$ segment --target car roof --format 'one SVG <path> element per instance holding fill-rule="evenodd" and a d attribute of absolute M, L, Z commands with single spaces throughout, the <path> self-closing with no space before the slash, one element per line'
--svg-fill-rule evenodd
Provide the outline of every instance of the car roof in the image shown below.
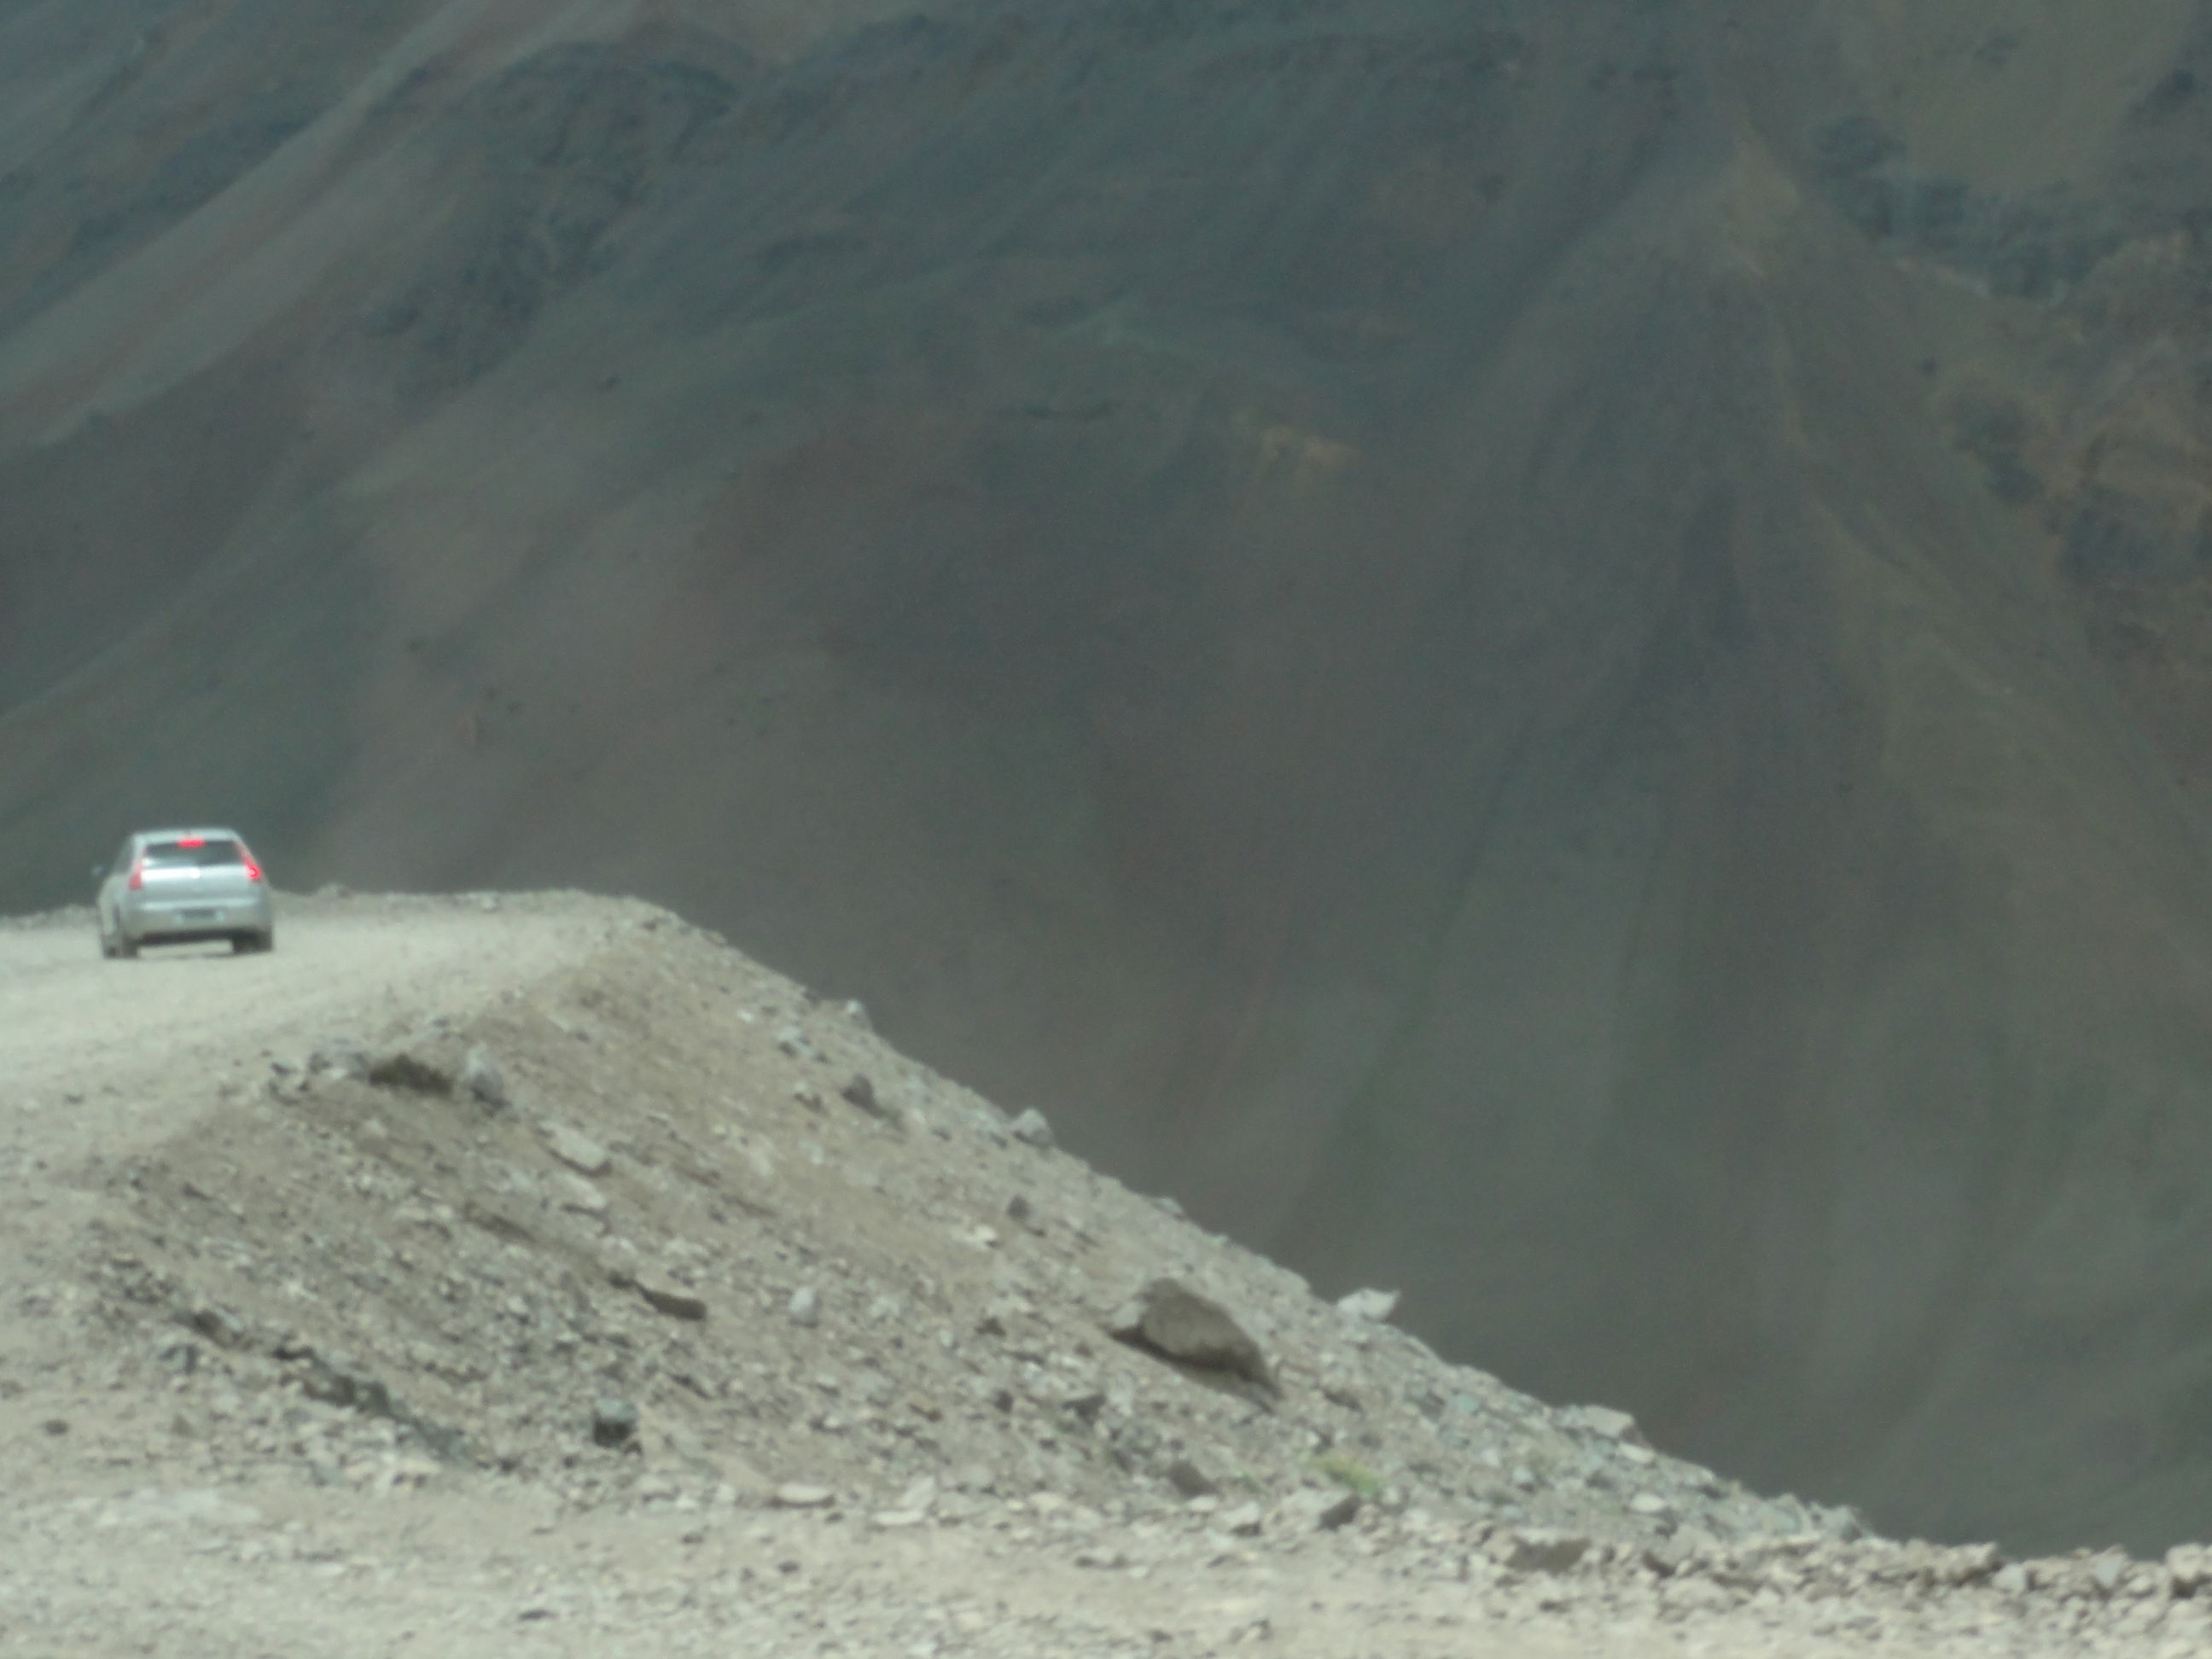
<path fill-rule="evenodd" d="M 191 838 L 243 840 L 235 831 L 227 828 L 211 827 L 185 827 L 137 831 L 134 836 L 135 840 L 144 842 L 179 840 Z"/>

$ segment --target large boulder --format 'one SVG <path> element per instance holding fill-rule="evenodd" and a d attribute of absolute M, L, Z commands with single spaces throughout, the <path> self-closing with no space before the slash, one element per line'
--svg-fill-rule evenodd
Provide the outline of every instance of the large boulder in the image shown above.
<path fill-rule="evenodd" d="M 1259 1344 L 1224 1306 L 1172 1279 L 1164 1277 L 1149 1281 L 1109 1322 L 1108 1329 L 1116 1339 L 1186 1365 L 1237 1376 L 1273 1393 L 1278 1389 L 1272 1368 Z"/>

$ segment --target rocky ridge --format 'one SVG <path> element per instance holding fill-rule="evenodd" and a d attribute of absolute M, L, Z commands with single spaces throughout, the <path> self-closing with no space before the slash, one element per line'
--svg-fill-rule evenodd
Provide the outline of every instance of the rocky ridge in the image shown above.
<path fill-rule="evenodd" d="M 598 954 L 471 1017 L 366 1022 L 296 1049 L 239 1058 L 189 1135 L 52 1176 L 95 1208 L 24 1261 L 9 1314 L 33 1340 L 0 1366 L 0 1405 L 27 1425 L 32 1451 L 225 1493 L 304 1492 L 345 1503 L 478 1491 L 537 1493 L 558 1519 L 841 1528 L 848 1539 L 945 1534 L 1123 1581 L 1291 1563 L 1319 1582 L 1352 1568 L 1464 1595 L 1466 1616 L 1534 1618 L 1548 1626 L 1744 1616 L 1838 1641 L 1990 1634 L 2016 1645 L 2212 1640 L 2212 1557 L 2192 1547 L 2148 1563 L 2114 1552 L 2015 1563 L 1992 1548 L 1869 1538 L 1850 1512 L 1758 1493 L 1651 1447 L 1628 1414 L 1596 1406 L 1550 1407 L 1437 1354 L 1392 1323 L 1387 1292 L 1324 1299 L 1302 1279 L 1053 1147 L 1045 1111 L 1007 1112 L 890 1049 L 858 1005 L 823 999 L 649 906 L 620 904 Z M 412 913 L 534 902 L 331 896 L 323 908 Z M 122 1421 L 87 1400 L 152 1402 Z"/>

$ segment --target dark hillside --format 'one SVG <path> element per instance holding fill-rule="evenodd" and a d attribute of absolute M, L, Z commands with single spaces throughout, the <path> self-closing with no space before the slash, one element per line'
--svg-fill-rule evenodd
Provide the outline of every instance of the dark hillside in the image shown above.
<path fill-rule="evenodd" d="M 1389 1281 L 1436 1344 L 1550 1395 L 1620 1400 L 1672 1446 L 1761 1483 L 1867 1504 L 1889 1526 L 2041 1546 L 2203 1534 L 2212 1357 L 2187 1314 L 2209 1294 L 2212 912 L 2203 811 L 2212 767 L 2211 35 L 2179 0 L 2069 12 L 2011 0 L 1888 8 L 1616 0 L 1042 1 L 813 14 L 726 4 L 9 4 L 0 9 L 0 799 L 9 908 L 57 902 L 126 819 L 234 817 L 295 884 L 596 884 L 663 900 L 812 982 L 863 997 L 900 1041 L 1004 1100 L 1044 1104 L 1083 1151 L 1335 1287 Z"/>

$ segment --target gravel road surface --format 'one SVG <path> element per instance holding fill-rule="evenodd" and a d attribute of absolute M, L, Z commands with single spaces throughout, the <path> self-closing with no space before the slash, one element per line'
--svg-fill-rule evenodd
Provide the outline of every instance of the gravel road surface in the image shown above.
<path fill-rule="evenodd" d="M 237 957 L 222 945 L 154 948 L 131 962 L 101 958 L 90 913 L 66 912 L 0 927 L 0 1170 L 60 1164 L 96 1152 L 111 1155 L 174 1133 L 270 1053 L 297 1053 L 335 1035 L 355 1035 L 429 1012 L 463 1017 L 502 994 L 581 958 L 610 931 L 605 902 L 555 895 L 459 902 L 398 898 L 331 900 L 280 896 L 277 950 Z"/>

